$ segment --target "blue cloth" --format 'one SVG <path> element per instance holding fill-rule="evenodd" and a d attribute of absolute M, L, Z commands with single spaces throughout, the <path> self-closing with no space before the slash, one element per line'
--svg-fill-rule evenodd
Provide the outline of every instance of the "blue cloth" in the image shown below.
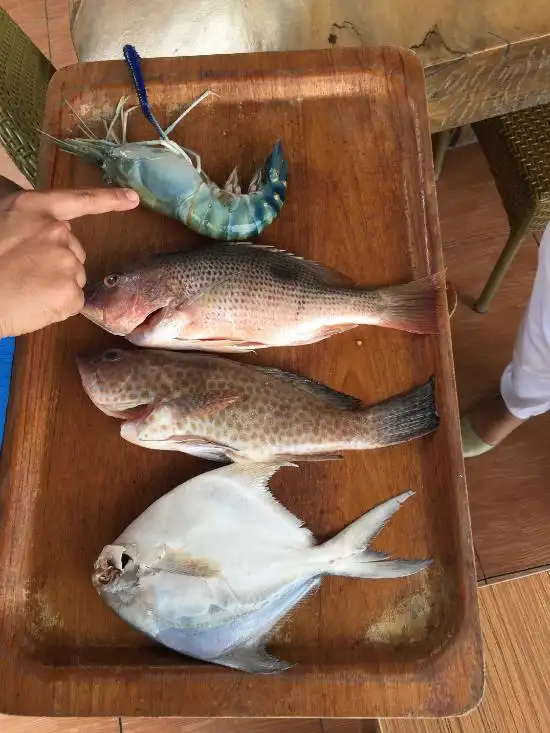
<path fill-rule="evenodd" d="M 6 412 L 9 396 L 12 365 L 15 343 L 15 338 L 7 338 L 0 341 L 0 448 L 2 444 L 4 431 Z"/>

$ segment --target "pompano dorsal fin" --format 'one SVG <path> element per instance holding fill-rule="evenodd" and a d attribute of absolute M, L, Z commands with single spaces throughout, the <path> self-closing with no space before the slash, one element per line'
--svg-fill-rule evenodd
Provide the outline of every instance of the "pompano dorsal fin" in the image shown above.
<path fill-rule="evenodd" d="M 294 664 L 280 660 L 268 654 L 261 642 L 259 644 L 251 646 L 238 647 L 215 659 L 211 660 L 214 663 L 240 670 L 253 674 L 271 674 L 281 672 L 291 668 Z"/>
<path fill-rule="evenodd" d="M 287 372 L 271 367 L 255 366 L 253 368 L 278 377 L 292 384 L 296 387 L 324 399 L 335 407 L 345 410 L 355 410 L 364 406 L 361 400 L 345 393 L 332 389 L 326 385 L 306 377 Z"/>
<path fill-rule="evenodd" d="M 329 286 L 342 287 L 358 287 L 357 283 L 351 278 L 336 270 L 293 253 L 276 247 L 272 245 L 248 242 L 239 242 L 238 244 L 230 243 L 236 253 L 238 247 L 261 250 L 276 255 L 280 255 L 280 265 L 283 271 L 286 259 L 289 268 L 299 266 L 313 275 L 321 282 Z"/>
<path fill-rule="evenodd" d="M 228 482 L 228 490 L 233 483 L 246 486 L 247 490 L 261 498 L 262 502 L 266 502 L 270 509 L 281 522 L 282 526 L 287 525 L 295 529 L 305 530 L 303 521 L 287 509 L 274 497 L 269 488 L 269 480 L 283 466 L 298 467 L 294 463 L 284 460 L 278 460 L 277 462 L 265 463 L 234 463 L 215 470 L 217 479 L 220 483 L 224 480 Z M 310 535 L 309 530 L 306 531 Z"/>

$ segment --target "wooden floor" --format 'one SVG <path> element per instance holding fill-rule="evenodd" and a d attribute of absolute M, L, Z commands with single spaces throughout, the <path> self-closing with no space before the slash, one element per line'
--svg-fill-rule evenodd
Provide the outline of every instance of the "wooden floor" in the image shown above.
<path fill-rule="evenodd" d="M 279 721 L 201 721 L 133 719 L 67 720 L 0 718 L 0 733 L 88 733 L 181 733 L 189 731 L 251 733 L 371 733 L 378 730 L 387 733 L 543 733 L 550 730 L 550 573 L 544 572 L 529 577 L 479 588 L 486 653 L 487 679 L 485 700 L 473 715 L 446 721 L 325 721 L 313 720 Z M 460 148 L 448 154 L 438 188 L 441 225 L 448 273 L 462 300 L 452 320 L 453 342 L 460 402 L 465 407 L 486 392 L 497 389 L 501 372 L 511 356 L 515 334 L 528 298 L 536 265 L 537 245 L 533 236 L 524 245 L 488 315 L 480 316 L 471 310 L 471 301 L 478 295 L 507 236 L 507 221 L 485 162 L 476 145 Z M 473 531 L 481 585 L 550 567 L 550 467 L 550 416 L 543 416 L 526 425 L 496 451 L 466 463 Z M 7 10 L 59 68 L 75 61 L 68 30 L 68 0 L 0 0 L 0 6 Z M 0 151 L 0 175 L 16 175 L 13 168 Z"/>
<path fill-rule="evenodd" d="M 502 247 L 508 232 L 506 217 L 484 159 L 476 144 L 459 148 L 448 154 L 438 188 L 441 226 L 448 274 L 463 300 L 452 319 L 453 345 L 460 405 L 466 407 L 485 393 L 498 389 L 501 372 L 511 358 L 515 336 L 530 294 L 537 260 L 537 242 L 532 235 L 524 244 L 488 314 L 480 315 L 471 310 L 471 302 L 479 294 Z M 477 552 L 479 577 L 482 582 L 499 580 L 518 573 L 550 566 L 550 481 L 546 478 L 550 472 L 550 415 L 544 415 L 526 424 L 496 450 L 478 458 L 465 461 L 475 547 Z"/>

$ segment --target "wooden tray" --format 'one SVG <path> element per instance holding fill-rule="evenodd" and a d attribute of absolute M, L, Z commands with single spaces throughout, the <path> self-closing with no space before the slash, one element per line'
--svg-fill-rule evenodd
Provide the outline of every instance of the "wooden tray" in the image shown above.
<path fill-rule="evenodd" d="M 95 593 L 89 578 L 97 553 L 154 500 L 183 480 L 215 466 L 189 457 L 139 449 L 119 439 L 119 422 L 100 413 L 82 392 L 74 356 L 119 342 L 80 316 L 19 341 L 6 447 L 0 563 L 0 711 L 20 714 L 367 717 L 448 715 L 466 712 L 480 700 L 483 677 L 473 558 L 448 322 L 438 338 L 364 327 L 305 348 L 267 350 L 247 359 L 300 372 L 373 403 L 436 375 L 441 426 L 435 435 L 403 446 L 351 454 L 343 461 L 282 470 L 273 482 L 274 493 L 321 539 L 333 534 L 376 503 L 412 486 L 418 495 L 394 518 L 375 545 L 405 557 L 433 557 L 433 568 L 413 578 L 379 582 L 329 578 L 274 638 L 275 652 L 300 664 L 282 676 L 258 677 L 189 661 L 156 645 L 118 619 Z M 152 60 L 143 63 L 151 100 L 161 124 L 173 119 L 178 108 L 208 87 L 221 94 L 199 106 L 177 129 L 175 139 L 201 153 L 204 169 L 221 184 L 237 163 L 246 181 L 278 136 L 282 137 L 290 164 L 288 199 L 278 220 L 260 239 L 337 268 L 366 284 L 376 285 L 407 280 L 443 268 L 421 65 L 411 52 L 392 49 L 330 51 Z M 144 209 L 75 222 L 74 229 L 87 248 L 90 281 L 141 255 L 193 245 L 201 240 L 183 226 Z M 99 132 L 121 95 L 132 91 L 125 63 L 109 62 L 74 67 L 57 72 L 49 90 L 45 129 L 54 135 L 78 134 L 63 97 Z M 100 171 L 44 142 L 41 155 L 42 188 L 84 187 L 101 184 Z M 128 139 L 151 139 L 155 134 L 140 113 L 132 115 Z"/>

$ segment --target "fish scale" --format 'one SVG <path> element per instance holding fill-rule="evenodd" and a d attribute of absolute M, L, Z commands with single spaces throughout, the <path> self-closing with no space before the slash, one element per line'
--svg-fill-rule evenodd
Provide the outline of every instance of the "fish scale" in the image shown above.
<path fill-rule="evenodd" d="M 255 462 L 274 460 L 317 460 L 339 458 L 342 451 L 371 449 L 419 438 L 435 430 L 439 423 L 435 402 L 433 380 L 370 407 L 357 399 L 309 379 L 273 368 L 244 364 L 213 354 L 156 350 L 131 350 L 109 349 L 100 356 L 77 360 L 83 386 L 93 403 L 107 414 L 124 419 L 120 434 L 128 441 L 147 448 L 187 452 L 216 460 Z"/>
<path fill-rule="evenodd" d="M 92 582 L 103 600 L 128 623 L 172 650 L 201 660 L 252 673 L 280 673 L 293 665 L 268 655 L 265 646 L 274 627 L 310 593 L 315 592 L 326 574 L 366 579 L 401 578 L 423 571 L 432 560 L 404 560 L 373 551 L 368 545 L 413 493 L 408 490 L 371 509 L 329 541 L 318 545 L 301 520 L 279 504 L 270 493 L 268 483 L 280 464 L 256 464 L 245 466 L 226 466 L 195 477 L 160 498 L 131 523 L 111 545 L 105 546 L 94 564 Z"/>
<path fill-rule="evenodd" d="M 124 336 L 138 346 L 180 350 L 192 349 L 219 352 L 237 352 L 269 347 L 311 343 L 362 324 L 375 325 L 421 333 L 433 333 L 439 331 L 441 308 L 445 309 L 445 300 L 438 295 L 446 288 L 444 275 L 439 273 L 404 284 L 375 289 L 358 286 L 339 272 L 272 247 L 248 243 L 218 244 L 150 258 L 126 270 L 108 275 L 103 281 L 87 289 L 83 315 L 112 333 Z"/>

